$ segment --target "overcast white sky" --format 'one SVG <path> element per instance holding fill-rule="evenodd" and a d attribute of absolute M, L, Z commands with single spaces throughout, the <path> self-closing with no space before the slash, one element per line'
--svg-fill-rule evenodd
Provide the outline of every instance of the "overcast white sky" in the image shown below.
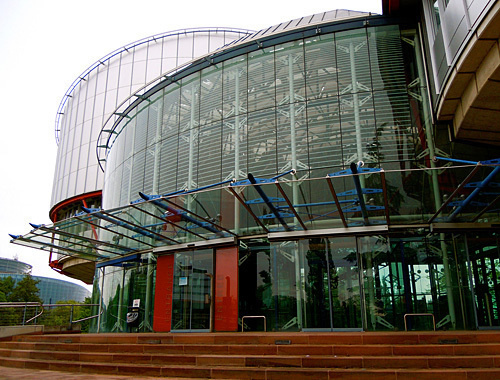
<path fill-rule="evenodd" d="M 0 0 L 0 250 L 0 257 L 18 259 L 33 265 L 33 274 L 69 280 L 48 268 L 48 253 L 11 244 L 9 234 L 26 234 L 31 228 L 28 223 L 49 224 L 50 200 L 57 147 L 54 135 L 54 125 L 57 108 L 64 94 L 74 79 L 98 59 L 124 45 L 149 36 L 177 29 L 203 27 L 227 27 L 257 30 L 296 18 L 335 9 L 345 9 L 381 13 L 381 0 L 289 1 L 285 2 L 257 0 L 244 1 L 224 0 L 200 1 L 162 0 Z"/>

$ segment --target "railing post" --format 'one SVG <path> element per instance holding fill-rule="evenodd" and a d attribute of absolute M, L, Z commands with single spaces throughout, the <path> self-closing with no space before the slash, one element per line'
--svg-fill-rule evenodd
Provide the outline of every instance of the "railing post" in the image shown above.
<path fill-rule="evenodd" d="M 22 324 L 23 326 L 25 325 L 26 315 L 27 307 L 27 303 L 25 303 L 24 308 L 23 316 L 23 320 Z"/>
<path fill-rule="evenodd" d="M 70 314 L 70 319 L 69 323 L 70 329 L 72 329 L 73 319 L 74 305 L 71 305 Z"/>

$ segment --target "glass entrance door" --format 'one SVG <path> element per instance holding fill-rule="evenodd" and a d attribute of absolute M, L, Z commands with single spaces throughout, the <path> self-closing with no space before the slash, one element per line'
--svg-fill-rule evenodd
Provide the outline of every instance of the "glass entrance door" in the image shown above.
<path fill-rule="evenodd" d="M 190 251 L 175 253 L 173 294 L 172 317 L 172 331 L 210 331 L 210 325 L 211 317 L 210 313 L 212 298 L 213 260 L 213 249 L 207 249 L 203 250 Z"/>
<path fill-rule="evenodd" d="M 469 271 L 470 271 L 471 287 L 473 290 L 477 319 L 477 325 L 481 328 L 491 328 L 500 326 L 500 305 L 498 301 L 500 294 L 500 258 L 499 237 L 495 233 L 487 235 L 482 234 L 470 235 L 467 236 L 468 248 L 470 262 Z"/>
<path fill-rule="evenodd" d="M 304 240 L 300 242 L 300 248 L 302 261 L 301 274 L 304 291 L 303 312 L 303 325 L 305 329 L 320 330 L 362 330 L 362 316 L 360 287 L 356 241 L 353 237 L 330 239 L 323 238 Z"/>

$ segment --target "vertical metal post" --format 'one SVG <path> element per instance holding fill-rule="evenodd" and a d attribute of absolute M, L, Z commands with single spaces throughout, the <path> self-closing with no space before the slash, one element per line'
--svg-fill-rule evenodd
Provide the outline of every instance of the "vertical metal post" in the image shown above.
<path fill-rule="evenodd" d="M 103 293 L 104 281 L 105 271 L 105 267 L 102 267 L 102 275 L 100 291 L 99 298 L 99 308 L 97 326 L 97 333 L 101 332 L 100 331 L 101 314 L 102 315 L 101 311 L 103 307 Z"/>
<path fill-rule="evenodd" d="M 161 143 L 160 145 L 161 138 L 163 119 L 163 97 L 158 100 L 157 111 L 157 119 L 156 132 L 154 154 L 153 179 L 152 190 L 152 194 L 159 194 L 158 181 L 159 183 L 159 173 L 160 167 L 159 162 L 161 150 Z"/>
<path fill-rule="evenodd" d="M 332 329 L 334 328 L 333 315 L 333 306 L 332 293 L 331 272 L 332 268 L 330 268 L 330 263 L 329 259 L 331 250 L 330 243 L 330 242 L 328 238 L 324 238 L 325 250 L 325 256 L 327 273 L 328 287 L 328 296 L 329 308 L 330 328 Z"/>
<path fill-rule="evenodd" d="M 234 176 L 235 180 L 239 181 L 240 165 L 240 110 L 240 80 L 239 70 L 236 66 L 235 73 L 235 111 L 234 134 L 235 132 L 234 141 L 234 152 L 235 156 L 234 161 Z M 239 234 L 240 208 L 239 202 L 235 197 L 234 202 L 234 229 L 236 234 Z"/>
<path fill-rule="evenodd" d="M 23 319 L 22 324 L 24 327 L 26 318 L 27 307 L 27 303 L 26 301 L 24 308 L 23 315 Z"/>
<path fill-rule="evenodd" d="M 368 285 L 368 309 L 370 317 L 371 326 L 374 330 L 376 326 L 375 303 L 375 287 L 373 265 L 372 251 L 370 241 L 371 237 L 360 237 L 358 241 L 359 241 L 361 248 L 361 254 L 366 253 L 366 273 Z"/>
<path fill-rule="evenodd" d="M 148 331 L 152 330 L 150 322 L 150 318 L 151 312 L 153 285 L 152 287 L 153 277 L 153 272 L 154 272 L 152 259 L 153 253 L 148 253 L 147 276 L 146 283 L 145 306 L 144 317 L 144 321 L 143 325 Z"/>
<path fill-rule="evenodd" d="M 136 120 L 134 123 L 132 134 L 131 150 L 130 155 L 130 162 L 129 177 L 129 181 L 127 191 L 128 191 L 127 198 L 125 199 L 131 200 L 132 182 L 132 174 L 134 166 L 134 155 L 135 153 L 134 148 L 135 144 L 136 124 Z"/>
<path fill-rule="evenodd" d="M 294 101 L 295 99 L 294 82 L 293 63 L 293 58 L 292 54 L 289 54 L 288 59 L 289 91 L 289 104 L 290 126 L 290 132 L 291 140 L 290 138 L 291 152 L 291 163 L 292 169 L 297 169 L 296 135 L 295 114 L 295 105 Z M 294 181 L 292 183 L 292 188 L 293 194 L 292 198 L 293 204 L 298 204 L 298 183 Z"/>
<path fill-rule="evenodd" d="M 447 250 L 447 246 L 445 240 L 445 233 L 440 233 L 440 240 L 447 293 L 447 298 L 450 320 L 453 328 L 456 328 L 456 319 L 452 283 Z M 422 108 L 424 116 L 424 126 L 431 168 L 435 169 L 436 165 L 434 161 L 435 154 L 435 150 L 432 129 L 432 125 L 427 102 L 427 95 L 422 85 L 420 89 L 422 101 Z M 418 35 L 415 35 L 415 50 L 418 76 L 422 84 L 425 82 L 424 69 L 422 65 L 420 43 Z M 441 197 L 439 187 L 437 170 L 431 170 L 432 186 L 434 197 L 434 201 L 436 210 L 439 210 L 441 205 Z"/>
<path fill-rule="evenodd" d="M 121 281 L 120 292 L 118 296 L 117 320 L 113 328 L 114 331 L 116 327 L 118 331 L 123 331 L 121 324 L 121 318 L 123 307 L 123 300 L 125 277 L 125 269 L 123 266 L 122 271 L 122 276 Z"/>
<path fill-rule="evenodd" d="M 70 316 L 69 323 L 70 329 L 72 329 L 73 319 L 74 309 L 74 305 L 71 305 L 70 310 Z"/>
<path fill-rule="evenodd" d="M 468 274 L 469 280 L 469 284 L 471 295 L 473 309 L 474 313 L 474 317 L 475 327 L 477 330 L 479 327 L 478 314 L 477 312 L 476 297 L 473 274 L 473 271 L 471 259 L 468 245 L 469 243 L 468 234 L 465 234 L 464 238 L 464 246 L 466 255 Z"/>
<path fill-rule="evenodd" d="M 295 96 L 294 84 L 293 61 L 293 55 L 290 53 L 288 57 L 289 106 L 290 128 L 291 161 L 292 170 L 297 168 L 296 136 L 295 115 L 295 102 L 294 104 Z M 297 323 L 300 330 L 302 327 L 302 313 L 301 306 L 302 302 L 301 298 L 300 277 L 299 252 L 297 244 L 295 241 L 294 246 L 295 272 L 296 292 Z M 294 205 L 299 204 L 298 189 L 298 185 L 297 181 L 292 181 L 292 201 Z M 294 225 L 298 224 L 297 218 L 294 218 Z"/>
<path fill-rule="evenodd" d="M 194 132 L 195 124 L 195 106 L 196 100 L 195 85 L 194 83 L 192 87 L 191 98 L 191 110 L 190 114 L 189 135 L 189 145 L 188 168 L 188 178 L 187 189 L 191 189 L 193 181 L 194 152 L 194 146 L 195 130 Z M 186 205 L 188 210 L 191 210 L 192 195 L 187 195 L 187 200 Z"/>
<path fill-rule="evenodd" d="M 355 49 L 352 42 L 349 45 L 350 62 L 351 72 L 351 82 L 353 98 L 353 105 L 355 125 L 356 137 L 357 156 L 359 161 L 361 161 L 363 157 L 363 150 L 361 134 L 361 129 L 359 111 L 359 99 L 357 91 L 357 77 L 355 65 L 355 59 L 354 52 L 355 54 Z"/>

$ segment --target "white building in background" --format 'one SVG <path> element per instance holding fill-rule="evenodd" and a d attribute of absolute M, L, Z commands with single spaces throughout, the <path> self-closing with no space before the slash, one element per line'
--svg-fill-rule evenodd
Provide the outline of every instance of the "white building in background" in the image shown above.
<path fill-rule="evenodd" d="M 199 28 L 173 31 L 149 37 L 129 44 L 110 53 L 93 64 L 80 75 L 71 85 L 64 96 L 57 112 L 55 131 L 58 148 L 51 203 L 50 218 L 54 222 L 67 218 L 81 211 L 81 207 L 100 207 L 104 175 L 101 169 L 96 150 L 100 150 L 97 143 L 103 126 L 117 108 L 137 90 L 162 78 L 162 74 L 187 64 L 194 59 L 249 34 L 249 30 L 221 28 Z M 71 276 L 79 272 L 76 277 L 87 282 L 92 282 L 94 267 L 88 263 L 77 260 L 65 260 L 60 257 L 50 257 L 51 265 Z"/>

